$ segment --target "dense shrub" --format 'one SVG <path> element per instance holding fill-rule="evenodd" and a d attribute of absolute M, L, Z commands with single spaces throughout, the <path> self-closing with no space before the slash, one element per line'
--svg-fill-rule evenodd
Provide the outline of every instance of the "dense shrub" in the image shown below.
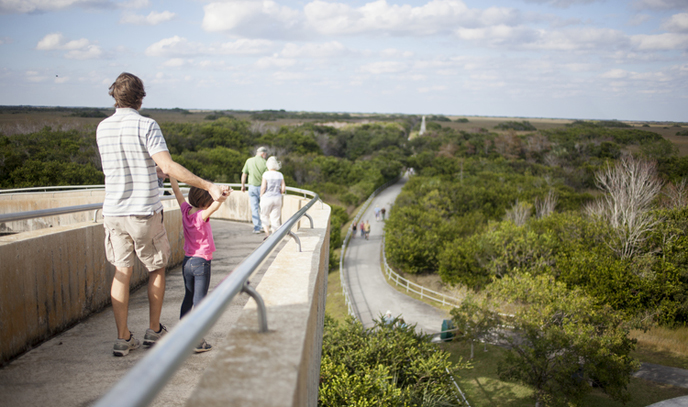
<path fill-rule="evenodd" d="M 448 360 L 449 354 L 441 350 L 425 336 L 416 333 L 413 326 L 401 324 L 399 318 L 387 323 L 378 318 L 373 328 L 366 329 L 358 322 L 350 319 L 341 324 L 326 315 L 323 342 L 318 405 L 323 407 L 356 406 L 454 406 L 458 403 L 448 371 L 452 373 L 468 367 L 462 362 L 455 366 Z"/>

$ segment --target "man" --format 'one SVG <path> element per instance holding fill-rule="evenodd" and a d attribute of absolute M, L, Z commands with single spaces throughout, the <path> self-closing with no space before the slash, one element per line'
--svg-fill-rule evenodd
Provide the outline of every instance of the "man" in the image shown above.
<path fill-rule="evenodd" d="M 116 113 L 98 124 L 97 139 L 105 180 L 105 197 L 103 208 L 106 257 L 116 268 L 111 289 L 111 298 L 118 334 L 113 350 L 114 356 L 124 356 L 141 344 L 130 332 L 127 322 L 128 317 L 129 285 L 136 256 L 149 271 L 148 292 L 150 321 L 143 340 L 144 345 L 151 347 L 167 330 L 160 322 L 165 286 L 165 267 L 170 255 L 170 248 L 163 222 L 163 209 L 160 199 L 158 183 L 158 173 L 166 174 L 188 184 L 207 190 L 215 200 L 226 194 L 227 187 L 222 188 L 198 177 L 172 160 L 158 124 L 152 119 L 141 116 L 138 112 L 146 95 L 142 81 L 132 74 L 122 73 L 109 88 L 109 93 L 115 100 Z"/>
<path fill-rule="evenodd" d="M 266 161 L 267 155 L 267 147 L 258 148 L 255 156 L 246 160 L 245 164 L 242 170 L 241 183 L 241 190 L 243 193 L 246 189 L 245 185 L 248 178 L 248 185 L 249 200 L 252 216 L 252 220 L 254 227 L 253 233 L 258 234 L 262 233 L 262 226 L 260 216 L 260 192 L 263 173 L 267 171 Z"/>

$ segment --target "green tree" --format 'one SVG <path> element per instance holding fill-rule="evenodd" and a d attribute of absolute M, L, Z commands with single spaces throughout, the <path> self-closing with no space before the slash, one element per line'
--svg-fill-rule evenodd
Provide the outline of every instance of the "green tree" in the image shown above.
<path fill-rule="evenodd" d="M 592 390 L 592 384 L 597 385 L 615 400 L 628 401 L 629 395 L 627 389 L 632 374 L 640 364 L 629 356 L 635 346 L 635 340 L 628 337 L 628 330 L 621 315 L 607 306 L 596 305 L 596 301 L 578 289 L 570 290 L 562 283 L 558 283 L 548 276 L 531 277 L 528 273 L 513 277 L 509 276 L 494 283 L 489 289 L 490 298 L 500 300 L 476 305 L 491 313 L 499 325 L 513 327 L 498 331 L 498 337 L 508 342 L 508 353 L 498 369 L 501 379 L 520 382 L 533 388 L 536 406 L 560 406 L 581 405 L 582 397 Z M 507 305 L 516 311 L 507 317 L 494 311 Z M 463 312 L 460 308 L 452 313 Z"/>
<path fill-rule="evenodd" d="M 458 404 L 449 373 L 470 367 L 461 361 L 455 366 L 448 360 L 449 355 L 430 342 L 429 337 L 415 333 L 415 326 L 400 325 L 398 318 L 386 324 L 381 318 L 376 320 L 374 327 L 366 329 L 357 321 L 350 319 L 341 324 L 326 316 L 320 377 L 319 406 L 383 406 L 425 406 L 429 407 L 454 406 Z"/>

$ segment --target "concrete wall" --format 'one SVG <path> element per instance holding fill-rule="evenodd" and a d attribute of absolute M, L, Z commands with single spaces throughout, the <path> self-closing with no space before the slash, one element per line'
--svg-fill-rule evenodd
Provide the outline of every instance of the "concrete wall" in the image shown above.
<path fill-rule="evenodd" d="M 0 365 L 29 349 L 33 346 L 68 328 L 82 319 L 110 304 L 110 287 L 115 268 L 107 262 L 104 252 L 104 230 L 101 222 L 89 221 L 64 225 L 56 225 L 49 228 L 0 237 Z M 183 234 L 181 226 L 181 215 L 175 200 L 167 202 L 164 218 L 172 250 L 170 267 L 180 264 L 183 259 Z M 251 219 L 247 193 L 235 192 L 213 217 L 247 222 Z M 294 196 L 286 196 L 283 208 L 283 220 L 287 218 L 302 206 L 304 199 Z M 62 194 L 56 207 L 84 204 L 85 197 L 81 194 L 72 197 Z M 144 284 L 147 280 L 147 272 L 138 262 L 132 277 L 132 287 Z M 23 201 L 28 211 L 32 203 L 43 199 L 33 196 Z"/>
<path fill-rule="evenodd" d="M 261 295 L 266 305 L 269 333 L 259 333 L 256 303 L 250 299 L 237 322 L 232 328 L 222 346 L 216 346 L 214 357 L 186 405 L 190 407 L 227 406 L 258 406 L 289 407 L 316 406 L 318 392 L 328 270 L 330 206 L 317 203 L 307 212 L 314 219 L 314 229 L 310 229 L 310 223 L 306 218 L 298 234 L 303 249 L 300 253 L 294 240 L 289 240 L 266 272 L 256 289 Z"/>

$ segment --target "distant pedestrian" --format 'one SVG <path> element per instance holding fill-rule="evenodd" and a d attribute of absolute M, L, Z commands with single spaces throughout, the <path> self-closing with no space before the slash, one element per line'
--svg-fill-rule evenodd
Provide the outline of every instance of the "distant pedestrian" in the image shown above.
<path fill-rule="evenodd" d="M 354 222 L 352 224 L 352 238 L 356 238 L 355 237 L 357 230 L 357 224 L 358 223 Z"/>
<path fill-rule="evenodd" d="M 184 239 L 184 251 L 185 255 L 182 265 L 183 277 L 185 288 L 185 293 L 180 312 L 180 319 L 184 317 L 193 307 L 197 307 L 201 300 L 207 295 L 211 277 L 211 262 L 215 248 L 211 226 L 209 222 L 210 215 L 216 211 L 227 198 L 229 194 L 223 196 L 215 202 L 206 191 L 192 186 L 188 194 L 189 203 L 185 199 L 175 178 L 169 178 L 175 196 L 181 210 Z M 213 347 L 202 338 L 194 350 L 197 353 L 210 351 Z"/>
<path fill-rule="evenodd" d="M 376 221 L 379 221 L 380 219 L 380 209 L 379 207 L 375 207 L 374 209 L 374 213 L 375 215 Z"/>
<path fill-rule="evenodd" d="M 286 191 L 286 186 L 283 174 L 279 172 L 282 164 L 273 156 L 266 161 L 267 172 L 263 172 L 260 193 L 260 207 L 261 221 L 267 238 L 270 234 L 275 232 L 280 226 L 280 220 L 282 204 L 282 196 Z"/>
<path fill-rule="evenodd" d="M 381 215 L 383 222 L 385 219 L 386 209 L 383 207 L 381 210 Z"/>
<path fill-rule="evenodd" d="M 105 181 L 105 196 L 103 207 L 106 258 L 115 268 L 111 289 L 111 297 L 118 337 L 113 347 L 113 355 L 124 356 L 141 345 L 139 340 L 134 337 L 128 327 L 128 317 L 130 282 L 137 256 L 148 272 L 149 327 L 144 334 L 143 345 L 150 346 L 157 342 L 167 331 L 160 321 L 165 289 L 165 270 L 171 251 L 163 221 L 163 206 L 160 200 L 159 174 L 164 177 L 170 176 L 188 184 L 208 191 L 213 199 L 218 199 L 228 192 L 228 187 L 220 187 L 196 176 L 172 159 L 159 126 L 155 120 L 140 115 L 139 110 L 146 95 L 143 83 L 137 76 L 123 72 L 109 88 L 109 94 L 115 99 L 116 112 L 98 124 L 96 135 Z M 160 173 L 155 169 L 158 165 Z"/>
<path fill-rule="evenodd" d="M 266 164 L 267 152 L 267 147 L 261 147 L 256 150 L 256 155 L 246 160 L 245 164 L 242 170 L 241 181 L 241 191 L 246 192 L 246 183 L 248 179 L 249 202 L 251 209 L 253 226 L 254 224 L 253 233 L 256 234 L 263 233 L 260 215 L 260 193 L 263 173 L 267 170 Z"/>
<path fill-rule="evenodd" d="M 364 225 L 365 235 L 365 239 L 368 241 L 371 228 L 370 224 L 368 220 L 366 220 Z"/>
<path fill-rule="evenodd" d="M 365 225 L 363 221 L 361 221 L 359 225 L 359 229 L 360 231 L 361 237 L 365 237 Z"/>

